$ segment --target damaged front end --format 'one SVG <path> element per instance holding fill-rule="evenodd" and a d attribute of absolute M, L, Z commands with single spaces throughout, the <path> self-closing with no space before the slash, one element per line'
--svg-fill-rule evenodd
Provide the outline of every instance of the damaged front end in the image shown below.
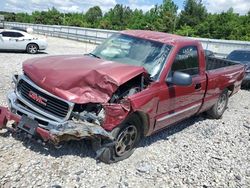
<path fill-rule="evenodd" d="M 87 122 L 79 121 L 75 121 L 71 120 L 66 123 L 58 125 L 54 125 L 50 124 L 46 129 L 39 126 L 38 122 L 26 116 L 20 116 L 13 113 L 9 111 L 9 109 L 4 107 L 0 107 L 0 130 L 6 128 L 8 121 L 14 122 L 14 126 L 10 129 L 13 131 L 20 129 L 29 134 L 33 136 L 38 136 L 42 138 L 46 142 L 48 141 L 56 145 L 63 141 L 76 140 L 80 140 L 86 138 L 90 138 L 92 139 L 97 138 L 106 139 L 111 141 L 114 139 L 110 133 L 106 131 L 100 126 L 96 124 Z"/>
<path fill-rule="evenodd" d="M 132 111 L 128 97 L 139 92 L 146 87 L 147 84 L 142 74 L 132 79 L 119 87 L 107 103 L 97 103 L 77 104 L 69 103 L 47 92 L 33 83 L 29 78 L 24 75 L 20 76 L 14 76 L 13 82 L 15 87 L 13 92 L 9 93 L 8 98 L 9 109 L 2 107 L 0 109 L 0 129 L 6 128 L 8 121 L 14 122 L 12 131 L 20 130 L 34 137 L 40 137 L 45 142 L 50 142 L 57 146 L 63 141 L 88 139 L 97 140 L 105 140 L 105 143 L 111 143 L 115 141 L 112 135 L 112 130 L 126 119 L 126 118 Z M 66 108 L 62 105 L 68 105 L 69 107 L 64 117 L 57 117 L 62 113 L 58 110 L 62 107 L 62 111 Z M 56 100 L 59 104 L 55 104 Z M 54 110 L 50 110 L 53 106 Z"/>

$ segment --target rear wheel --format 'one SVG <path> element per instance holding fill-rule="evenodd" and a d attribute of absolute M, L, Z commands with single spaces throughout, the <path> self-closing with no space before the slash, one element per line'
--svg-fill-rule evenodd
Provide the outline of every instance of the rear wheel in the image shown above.
<path fill-rule="evenodd" d="M 213 105 L 211 109 L 207 111 L 208 115 L 212 118 L 215 119 L 220 119 L 222 116 L 227 107 L 228 103 L 229 96 L 228 95 L 228 91 L 226 88 L 221 94 L 219 98 L 215 104 Z"/>
<path fill-rule="evenodd" d="M 38 45 L 36 44 L 28 44 L 26 49 L 27 53 L 32 54 L 36 54 L 38 51 Z"/>
<path fill-rule="evenodd" d="M 139 117 L 135 115 L 131 115 L 126 121 L 112 131 L 112 134 L 115 139 L 115 144 L 112 146 L 105 148 L 102 153 L 99 157 L 99 161 L 100 160 L 105 163 L 112 163 L 120 161 L 125 159 L 131 156 L 132 155 L 142 136 L 142 132 L 140 126 L 141 121 L 140 121 Z"/>

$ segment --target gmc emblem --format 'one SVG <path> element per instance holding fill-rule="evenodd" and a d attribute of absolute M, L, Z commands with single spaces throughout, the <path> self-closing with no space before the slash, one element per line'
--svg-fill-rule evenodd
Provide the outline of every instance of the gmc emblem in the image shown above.
<path fill-rule="evenodd" d="M 45 106 L 47 106 L 47 99 L 44 98 L 40 96 L 36 93 L 32 91 L 29 91 L 28 96 L 35 101 Z"/>

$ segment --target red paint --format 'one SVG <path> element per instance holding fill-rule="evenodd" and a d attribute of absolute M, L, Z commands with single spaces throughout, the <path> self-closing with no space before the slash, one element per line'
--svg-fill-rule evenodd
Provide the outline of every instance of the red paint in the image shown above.
<path fill-rule="evenodd" d="M 143 30 L 124 30 L 126 31 L 122 31 L 121 33 L 132 36 L 144 39 L 146 39 L 163 43 L 169 44 L 175 46 L 179 41 L 190 40 L 190 39 L 177 35 L 160 32 L 149 31 Z"/>
<path fill-rule="evenodd" d="M 54 139 L 53 135 L 51 135 L 49 131 L 39 127 L 36 129 L 36 131 L 40 136 L 43 140 L 44 141 L 53 141 Z"/>
<path fill-rule="evenodd" d="M 129 110 L 123 107 L 123 105 L 119 104 L 106 104 L 105 106 L 104 104 L 105 114 L 105 119 L 102 127 L 106 130 L 109 131 L 111 131 L 118 125 L 126 118 L 130 111 L 130 108 Z"/>
<path fill-rule="evenodd" d="M 87 103 L 91 102 L 96 103 L 106 103 L 119 86 L 138 75 L 146 72 L 145 68 L 108 61 L 82 55 L 75 56 L 54 56 L 32 59 L 24 62 L 23 67 L 24 73 L 35 83 L 42 88 L 51 93 L 68 101 L 76 103 Z"/>
<path fill-rule="evenodd" d="M 197 41 L 174 35 L 149 31 L 123 31 L 122 33 L 133 36 L 156 41 L 172 45 L 173 49 L 161 74 L 159 80 L 153 82 L 144 90 L 130 97 L 126 101 L 130 104 L 107 104 L 111 96 L 118 87 L 139 74 L 146 73 L 144 68 L 106 61 L 92 57 L 82 56 L 54 56 L 29 60 L 24 63 L 23 70 L 28 77 L 39 86 L 57 96 L 69 101 L 77 103 L 102 103 L 105 109 L 106 116 L 103 125 L 105 129 L 110 131 L 116 127 L 126 118 L 129 113 L 138 112 L 145 114 L 149 123 L 146 135 L 149 135 L 161 129 L 191 116 L 209 109 L 217 100 L 220 94 L 225 88 L 229 88 L 233 90 L 232 94 L 236 93 L 240 88 L 241 83 L 244 76 L 244 65 L 236 65 L 224 68 L 213 70 L 207 72 L 204 53 L 201 44 Z M 179 50 L 183 47 L 190 45 L 198 47 L 199 63 L 199 74 L 193 77 L 193 83 L 189 86 L 179 86 L 167 84 L 165 80 L 170 69 Z M 48 138 L 49 136 L 47 132 L 38 130 L 43 138 Z M 0 115 L 0 123 L 5 121 L 7 115 Z M 195 89 L 196 84 L 201 84 L 200 90 Z"/>
<path fill-rule="evenodd" d="M 20 121 L 21 117 L 18 115 L 14 114 L 11 112 L 10 112 L 8 108 L 4 107 L 0 107 L 0 130 L 6 127 L 7 122 L 11 120 L 12 120 L 18 123 Z"/>
<path fill-rule="evenodd" d="M 206 65 L 204 51 L 201 45 L 198 41 L 174 35 L 149 31 L 126 31 L 122 33 L 138 37 L 161 42 L 172 45 L 174 46 L 173 50 L 169 57 L 160 77 L 159 81 L 152 83 L 148 88 L 141 92 L 130 97 L 132 107 L 133 111 L 138 111 L 143 112 L 147 115 L 149 122 L 149 130 L 146 135 L 149 135 L 163 128 L 187 118 L 195 114 L 197 114 L 207 110 L 213 106 L 217 100 L 221 92 L 228 87 L 232 87 L 234 95 L 240 88 L 240 85 L 244 76 L 244 67 L 241 65 L 237 65 L 219 69 L 213 70 L 206 72 Z M 193 84 L 190 86 L 170 86 L 164 81 L 170 69 L 179 50 L 183 47 L 188 46 L 197 46 L 199 58 L 199 75 L 193 77 Z M 198 91 L 194 90 L 197 83 L 201 83 L 201 89 Z M 158 122 L 162 118 L 168 116 L 171 118 Z M 197 107 L 190 110 L 184 110 L 197 105 Z M 178 114 L 172 117 L 173 114 Z M 179 114 L 178 112 L 184 112 Z"/>

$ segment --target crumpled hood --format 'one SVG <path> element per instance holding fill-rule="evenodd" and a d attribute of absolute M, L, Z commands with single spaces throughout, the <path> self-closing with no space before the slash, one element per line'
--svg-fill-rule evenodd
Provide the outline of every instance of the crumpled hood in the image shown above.
<path fill-rule="evenodd" d="M 68 101 L 81 104 L 88 103 L 104 103 L 108 102 L 113 93 L 117 90 L 118 87 L 139 74 L 146 73 L 146 70 L 142 67 L 134 66 L 100 59 L 88 56 L 78 55 L 65 55 L 63 56 L 52 56 L 41 58 L 37 58 L 28 60 L 23 63 L 23 70 L 26 76 L 27 76 L 40 87 L 55 95 Z"/>

